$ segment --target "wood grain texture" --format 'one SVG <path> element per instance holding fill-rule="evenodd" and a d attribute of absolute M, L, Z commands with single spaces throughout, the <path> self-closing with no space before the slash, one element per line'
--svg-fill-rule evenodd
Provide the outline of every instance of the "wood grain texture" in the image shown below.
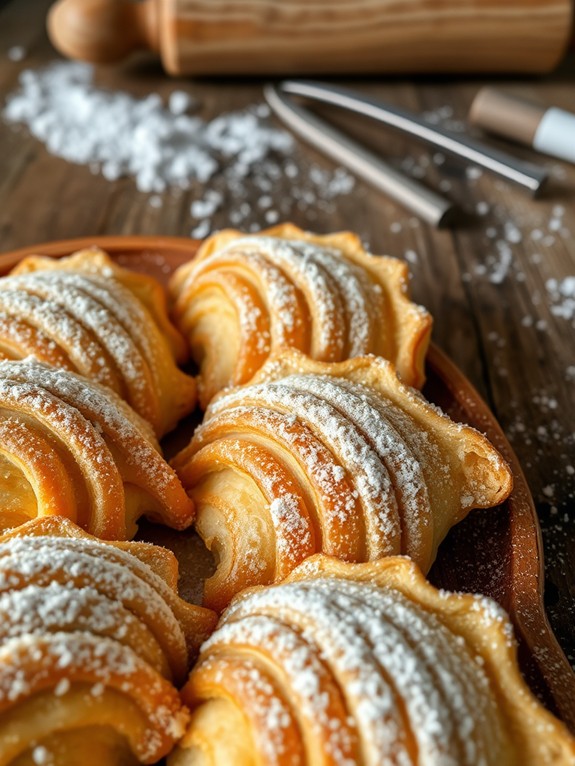
<path fill-rule="evenodd" d="M 569 39 L 572 5 L 570 0 L 421 0 L 199 0 L 148 0 L 138 3 L 119 0 L 58 0 L 49 22 L 51 38 L 63 54 L 98 63 L 118 61 L 130 51 L 142 47 L 160 51 L 165 68 L 173 74 L 287 74 L 304 73 L 483 72 L 491 71 L 548 72 L 558 61 Z"/>
<path fill-rule="evenodd" d="M 160 46 L 165 67 L 173 74 L 266 74 L 321 73 L 476 72 L 500 71 L 546 72 L 556 65 L 567 43 L 572 11 L 569 0 L 474 0 L 470 2 L 431 0 L 324 0 L 312 3 L 301 0 L 269 0 L 237 3 L 233 0 L 173 0 L 160 7 Z"/>
<path fill-rule="evenodd" d="M 410 259 L 413 296 L 435 316 L 434 340 L 454 360 L 489 403 L 512 444 L 526 474 L 541 521 L 546 560 L 546 604 L 552 627 L 571 662 L 575 665 L 575 350 L 573 320 L 554 314 L 547 281 L 575 275 L 575 167 L 549 160 L 556 181 L 545 198 L 536 202 L 490 175 L 471 173 L 455 161 L 434 162 L 433 154 L 380 129 L 339 118 L 338 122 L 394 163 L 424 171 L 424 181 L 457 201 L 469 215 L 468 224 L 452 232 L 431 230 L 359 182 L 352 193 L 321 205 L 294 201 L 290 179 L 279 178 L 272 191 L 275 209 L 304 228 L 324 232 L 345 228 L 357 230 L 375 251 Z M 202 197 L 203 189 L 195 183 L 188 192 L 164 194 L 161 208 L 153 208 L 128 178 L 111 183 L 85 169 L 50 156 L 27 132 L 0 122 L 0 251 L 54 239 L 107 234 L 158 234 L 189 235 L 194 223 L 189 211 L 191 200 Z M 572 57 L 557 73 L 545 79 L 430 79 L 354 80 L 345 83 L 416 111 L 446 114 L 448 121 L 463 119 L 479 86 L 491 83 L 575 112 L 575 62 Z M 154 89 L 167 96 L 175 87 L 189 89 L 203 104 L 201 115 L 208 118 L 261 100 L 261 81 L 166 81 L 158 68 L 143 60 L 117 70 L 100 70 L 97 82 L 141 95 Z M 0 8 L 0 58 L 14 44 L 25 46 L 29 57 L 21 64 L 0 59 L 0 98 L 15 88 L 21 68 L 38 66 L 55 59 L 42 27 L 49 0 L 16 0 Z M 261 192 L 254 187 L 245 201 L 252 207 L 245 224 L 265 225 L 264 213 L 257 203 Z M 327 168 L 330 164 L 303 145 L 296 150 L 300 159 Z M 237 201 L 228 196 L 229 203 L 213 216 L 214 227 L 228 226 L 230 209 Z M 527 149 L 513 148 L 518 156 L 543 161 Z M 550 222 L 557 219 L 557 208 L 564 208 L 559 229 L 550 228 Z M 510 250 L 508 266 L 504 249 L 503 242 Z"/>

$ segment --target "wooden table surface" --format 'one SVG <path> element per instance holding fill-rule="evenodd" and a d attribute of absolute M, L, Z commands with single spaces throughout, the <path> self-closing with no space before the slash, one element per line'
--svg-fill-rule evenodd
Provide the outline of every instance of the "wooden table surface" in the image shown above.
<path fill-rule="evenodd" d="M 546 163 L 552 170 L 553 182 L 544 198 L 536 201 L 494 177 L 450 160 L 443 161 L 423 148 L 384 131 L 345 120 L 345 126 L 398 165 L 411 170 L 458 203 L 467 214 L 465 222 L 451 231 L 435 231 L 358 181 L 351 192 L 327 201 L 293 201 L 289 178 L 278 178 L 271 193 L 274 207 L 301 227 L 324 232 L 347 228 L 359 232 L 375 253 L 387 253 L 410 261 L 413 296 L 434 314 L 434 341 L 452 357 L 488 401 L 517 452 L 529 481 L 541 521 L 546 559 L 546 602 L 551 624 L 571 663 L 575 665 L 575 394 L 574 298 L 558 294 L 551 281 L 575 276 L 575 166 L 536 156 L 527 149 L 511 148 L 518 156 Z M 107 234 L 142 234 L 189 235 L 196 222 L 190 214 L 190 202 L 203 196 L 199 183 L 183 193 L 166 192 L 156 208 L 128 177 L 112 183 L 86 169 L 51 156 L 26 131 L 0 121 L 0 252 L 54 239 Z M 575 112 L 575 59 L 569 57 L 556 74 L 541 78 L 495 78 L 363 79 L 347 83 L 400 105 L 444 119 L 460 128 L 476 90 L 488 81 Z M 167 97 L 174 88 L 187 90 L 201 103 L 200 115 L 208 119 L 217 114 L 261 102 L 261 81 L 167 80 L 156 65 L 142 59 L 120 69 L 98 70 L 96 80 L 105 87 L 125 89 L 139 96 L 154 90 Z M 14 0 L 0 5 L 0 105 L 17 84 L 19 73 L 26 68 L 37 68 L 57 59 L 44 34 L 44 19 L 49 0 Z M 257 203 L 262 191 L 254 188 L 246 201 L 251 205 L 243 225 L 266 226 L 265 212 Z M 296 148 L 298 162 L 330 170 L 330 163 L 303 145 Z M 27 55 L 22 62 L 12 62 L 6 55 L 11 46 L 22 45 Z M 214 227 L 230 225 L 225 204 L 211 219 Z"/>

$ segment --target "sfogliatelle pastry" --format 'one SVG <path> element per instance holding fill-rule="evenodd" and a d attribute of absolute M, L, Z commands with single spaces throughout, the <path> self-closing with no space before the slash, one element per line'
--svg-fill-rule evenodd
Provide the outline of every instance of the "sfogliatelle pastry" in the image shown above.
<path fill-rule="evenodd" d="M 409 554 L 426 573 L 445 534 L 472 509 L 495 506 L 511 492 L 512 480 L 508 465 L 484 436 L 468 426 L 457 424 L 424 399 L 419 392 L 400 383 L 392 364 L 378 357 L 360 357 L 335 364 L 319 363 L 292 349 L 271 356 L 249 385 L 225 391 L 213 400 L 190 444 L 175 457 L 172 463 L 196 506 L 196 529 L 217 558 L 217 570 L 205 584 L 205 603 L 216 610 L 224 607 L 235 593 L 248 586 L 279 581 L 308 556 L 321 552 L 357 563 L 399 553 Z"/>
<path fill-rule="evenodd" d="M 238 596 L 223 616 L 214 634 L 202 647 L 200 657 L 183 692 L 183 700 L 193 711 L 189 730 L 168 762 L 169 766 L 450 766 L 569 766 L 575 762 L 575 740 L 530 692 L 519 672 L 511 626 L 505 613 L 492 601 L 483 597 L 438 591 L 427 583 L 414 563 L 405 558 L 392 557 L 368 564 L 349 564 L 317 555 L 300 566 L 279 586 L 252 589 Z"/>
<path fill-rule="evenodd" d="M 379 355 L 394 362 L 403 381 L 418 388 L 424 381 L 424 361 L 431 330 L 431 317 L 426 311 L 409 300 L 407 267 L 402 261 L 384 256 L 373 256 L 365 252 L 358 237 L 348 232 L 321 236 L 308 233 L 292 225 L 284 224 L 254 235 L 246 235 L 232 229 L 219 232 L 205 241 L 194 259 L 177 270 L 170 283 L 174 321 L 190 342 L 193 357 L 200 366 L 199 397 L 203 407 L 225 386 L 246 383 L 263 364 L 271 351 L 283 347 L 294 347 L 320 361 L 335 362 L 370 353 Z"/>
<path fill-rule="evenodd" d="M 194 507 L 176 475 L 163 458 L 151 427 L 111 390 L 76 374 L 30 361 L 0 361 L 0 530 L 17 525 L 37 516 L 63 515 L 101 539 L 130 539 L 135 534 L 137 519 L 142 515 L 176 529 L 184 529 L 193 522 Z"/>
<path fill-rule="evenodd" d="M 83 250 L 63 259 L 34 256 L 24 259 L 9 276 L 0 279 L 0 358 L 19 359 L 31 355 L 45 363 L 73 371 L 110 387 L 152 424 L 158 437 L 172 429 L 195 406 L 195 381 L 176 366 L 186 358 L 186 343 L 168 320 L 165 297 L 161 286 L 150 277 L 118 267 L 101 249 Z"/>
<path fill-rule="evenodd" d="M 104 543 L 82 532 L 77 526 L 62 518 L 36 519 L 0 537 L 0 766 L 123 766 L 154 763 L 169 752 L 184 732 L 189 716 L 175 688 L 183 682 L 200 645 L 214 628 L 215 616 L 211 611 L 184 602 L 177 594 L 178 565 L 173 554 L 162 548 L 142 543 Z"/>

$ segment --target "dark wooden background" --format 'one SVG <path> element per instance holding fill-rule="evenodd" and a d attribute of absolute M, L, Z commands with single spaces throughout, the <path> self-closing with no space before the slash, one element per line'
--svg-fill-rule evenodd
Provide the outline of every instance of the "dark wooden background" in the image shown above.
<path fill-rule="evenodd" d="M 546 281 L 575 275 L 575 167 L 550 159 L 538 158 L 527 149 L 513 148 L 517 155 L 549 164 L 555 179 L 547 195 L 539 202 L 487 174 L 479 174 L 451 160 L 437 167 L 432 152 L 373 127 L 361 127 L 346 120 L 346 126 L 397 164 L 412 165 L 430 184 L 458 202 L 468 214 L 465 223 L 452 231 L 434 231 L 358 181 L 353 191 L 323 206 L 285 203 L 291 199 L 289 179 L 278 181 L 273 190 L 274 206 L 302 227 L 323 232 L 346 228 L 358 231 L 374 251 L 410 260 L 413 296 L 435 316 L 434 340 L 460 366 L 490 404 L 518 454 L 529 481 L 541 521 L 546 555 L 546 603 L 552 627 L 571 662 L 575 664 L 575 319 L 556 315 Z M 138 192 L 130 178 L 110 182 L 86 169 L 50 156 L 27 132 L 0 121 L 0 252 L 47 240 L 102 234 L 142 234 L 189 235 L 195 223 L 190 214 L 190 202 L 203 196 L 199 184 L 182 194 L 164 193 L 160 208 L 149 205 L 149 196 Z M 541 78 L 489 78 L 369 79 L 353 81 L 353 85 L 412 110 L 433 112 L 460 125 L 478 88 L 488 81 L 575 112 L 575 60 L 571 54 L 555 74 Z M 157 65 L 140 60 L 120 69 L 98 70 L 97 81 L 105 87 L 123 88 L 139 96 L 153 90 L 167 96 L 174 88 L 186 89 L 200 101 L 203 118 L 261 101 L 261 81 L 167 80 Z M 44 19 L 49 0 L 14 0 L 0 5 L 0 105 L 17 84 L 19 72 L 57 59 L 44 34 Z M 330 163 L 302 145 L 297 150 L 299 159 L 330 169 Z M 254 188 L 251 211 L 244 224 L 266 225 Z M 27 53 L 23 62 L 10 62 L 6 52 L 13 45 L 22 45 Z M 508 249 L 509 265 L 498 282 L 502 241 Z M 225 206 L 212 217 L 214 228 L 229 225 Z"/>

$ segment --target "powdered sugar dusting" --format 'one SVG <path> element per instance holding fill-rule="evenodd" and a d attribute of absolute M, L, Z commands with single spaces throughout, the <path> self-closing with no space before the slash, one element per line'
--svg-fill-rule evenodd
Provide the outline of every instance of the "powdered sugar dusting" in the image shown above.
<path fill-rule="evenodd" d="M 115 514 L 124 512 L 122 507 L 118 507 L 118 493 L 123 493 L 119 468 L 107 444 L 108 439 L 129 467 L 130 483 L 137 483 L 154 499 L 149 506 L 176 525 L 180 525 L 186 521 L 178 515 L 176 496 L 180 505 L 179 512 L 185 511 L 191 515 L 191 506 L 173 471 L 163 459 L 148 425 L 120 399 L 110 391 L 72 373 L 48 367 L 33 361 L 20 362 L 0 362 L 0 389 L 6 405 L 19 409 L 25 401 L 29 413 L 48 423 L 65 445 L 74 444 L 84 479 L 91 488 L 91 495 L 94 500 L 92 512 L 105 515 L 101 521 L 106 528 L 109 502 L 105 498 L 111 499 Z"/>
<path fill-rule="evenodd" d="M 388 473 L 370 446 L 352 424 L 325 400 L 308 393 L 301 393 L 283 382 L 252 386 L 248 393 L 242 390 L 225 395 L 214 403 L 214 413 L 227 406 L 241 405 L 247 396 L 259 402 L 260 406 L 293 414 L 310 428 L 334 454 L 340 456 L 356 485 L 361 503 L 364 507 L 369 535 L 370 550 L 379 552 L 383 549 L 388 553 L 399 552 L 400 531 L 396 500 Z"/>
<path fill-rule="evenodd" d="M 99 629 L 114 629 L 109 620 L 117 614 L 118 606 L 111 606 L 95 595 L 94 589 L 115 604 L 122 604 L 140 620 L 145 621 L 155 634 L 157 640 L 171 657 L 174 669 L 181 674 L 187 663 L 187 651 L 183 632 L 169 605 L 176 601 L 166 584 L 143 564 L 129 554 L 93 541 L 44 537 L 34 538 L 16 538 L 0 545 L 0 589 L 3 604 L 7 605 L 16 599 L 18 611 L 22 614 L 26 602 L 35 601 L 39 610 L 26 618 L 27 622 L 18 621 L 12 629 L 19 635 L 23 629 L 27 633 L 37 632 L 40 628 L 38 620 L 42 612 L 46 613 L 44 628 L 52 621 L 61 627 L 78 617 L 77 613 L 91 603 L 95 608 L 85 616 L 88 628 L 95 619 Z M 37 588 L 27 589 L 31 581 Z M 13 618 L 8 617 L 4 631 Z"/>
<path fill-rule="evenodd" d="M 119 389 L 117 374 L 105 362 L 102 348 L 87 331 L 83 325 L 62 307 L 39 296 L 12 289 L 2 280 L 0 294 L 0 310 L 9 315 L 25 319 L 31 324 L 37 326 L 45 335 L 66 348 L 67 352 L 78 371 L 115 390 Z"/>
<path fill-rule="evenodd" d="M 298 390 L 308 391 L 328 402 L 355 425 L 367 438 L 370 445 L 375 448 L 380 459 L 387 468 L 394 487 L 404 535 L 402 549 L 417 559 L 422 543 L 422 537 L 430 534 L 431 512 L 425 479 L 419 461 L 393 425 L 386 416 L 392 407 L 391 403 L 382 397 L 376 397 L 370 389 L 364 386 L 349 384 L 342 379 L 335 380 L 326 376 L 294 376 L 285 379 L 286 384 Z"/>
<path fill-rule="evenodd" d="M 317 732 L 316 736 L 338 765 L 354 763 L 352 743 L 358 737 L 362 761 L 371 766 L 389 766 L 414 762 L 407 743 L 412 736 L 417 743 L 418 761 L 427 766 L 497 762 L 506 750 L 506 740 L 490 681 L 481 663 L 476 662 L 464 640 L 446 628 L 441 619 L 393 589 L 383 589 L 369 584 L 322 577 L 309 582 L 291 583 L 254 592 L 234 603 L 225 614 L 219 629 L 202 647 L 202 660 L 217 668 L 220 649 L 249 651 L 250 661 L 260 668 L 260 656 L 278 665 L 289 686 L 294 713 Z M 338 693 L 343 696 L 349 716 L 342 721 L 337 713 Z M 491 609 L 478 602 L 478 608 L 489 625 Z M 202 674 L 202 661 L 195 673 Z M 260 726 L 272 725 L 264 719 Z"/>
<path fill-rule="evenodd" d="M 139 708 L 139 729 L 131 744 L 139 761 L 154 762 L 165 754 L 184 733 L 188 718 L 175 689 L 167 679 L 183 680 L 188 667 L 188 649 L 179 618 L 181 606 L 177 594 L 143 562 L 129 552 L 93 539 L 84 538 L 22 535 L 9 538 L 0 543 L 0 700 L 7 709 L 39 694 L 54 694 L 54 706 L 65 705 L 67 695 L 74 694 L 74 704 L 87 704 L 91 711 L 91 725 L 98 725 L 99 706 L 106 706 L 108 689 L 123 695 L 127 704 Z M 30 742 L 34 763 L 52 763 L 52 751 L 47 741 Z"/>
<path fill-rule="evenodd" d="M 340 251 L 297 240 L 284 240 L 274 237 L 261 236 L 256 238 L 242 238 L 232 243 L 222 252 L 254 249 L 286 271 L 297 286 L 307 295 L 313 322 L 313 331 L 316 337 L 312 350 L 314 358 L 324 359 L 341 357 L 347 347 L 351 356 L 368 352 L 371 323 L 370 315 L 372 285 L 360 269 L 347 262 Z M 339 352 L 328 352 L 329 345 L 335 345 Z"/>
<path fill-rule="evenodd" d="M 186 279 L 186 284 L 190 285 L 203 274 L 221 267 L 225 270 L 227 267 L 236 268 L 240 271 L 248 265 L 252 268 L 255 280 L 261 283 L 264 296 L 264 308 L 269 314 L 271 322 L 271 339 L 274 346 L 291 345 L 290 338 L 295 333 L 303 333 L 304 322 L 307 318 L 304 314 L 302 304 L 295 287 L 278 267 L 268 261 L 257 249 L 237 249 L 233 247 L 223 253 L 217 253 L 192 264 L 192 268 Z M 243 318 L 244 329 L 252 324 L 254 320 L 247 318 L 244 313 Z"/>
<path fill-rule="evenodd" d="M 302 515 L 300 508 L 300 498 L 293 494 L 285 494 L 274 498 L 270 505 L 270 513 L 274 522 L 274 526 L 277 530 L 281 530 L 282 534 L 276 536 L 277 547 L 279 556 L 283 559 L 288 559 L 292 565 L 295 561 L 294 551 L 296 542 L 298 548 L 311 549 L 312 541 L 311 531 L 308 519 Z"/>
<path fill-rule="evenodd" d="M 81 682 L 91 682 L 113 688 L 129 697 L 142 709 L 144 724 L 140 740 L 137 744 L 140 759 L 154 760 L 166 752 L 166 739 L 183 735 L 188 716 L 181 707 L 175 691 L 130 649 L 112 640 L 80 632 L 70 634 L 57 632 L 40 636 L 30 635 L 8 640 L 0 648 L 2 671 L 0 675 L 0 698 L 15 705 L 56 677 L 68 677 Z M 163 696 L 165 704 L 156 704 Z"/>
<path fill-rule="evenodd" d="M 224 391 L 210 403 L 203 424 L 198 428 L 190 445 L 176 461 L 190 492 L 199 485 L 195 500 L 202 506 L 201 481 L 213 470 L 258 485 L 270 506 L 262 508 L 262 499 L 250 495 L 249 503 L 233 494 L 222 526 L 233 536 L 242 523 L 243 513 L 253 513 L 255 520 L 270 512 L 276 534 L 275 559 L 300 561 L 312 551 L 322 551 L 346 560 L 365 561 L 403 552 L 413 557 L 425 572 L 430 568 L 438 545 L 452 524 L 474 505 L 494 504 L 507 485 L 508 473 L 500 455 L 474 430 L 453 422 L 418 393 L 401 385 L 390 363 L 377 361 L 380 383 L 370 386 L 353 382 L 355 368 L 350 364 L 351 381 L 334 375 L 311 373 L 296 355 L 286 367 L 283 356 L 268 362 L 261 377 L 264 381 Z M 274 513 L 280 510 L 286 514 L 287 536 L 277 532 L 282 525 Z M 309 548 L 308 515 L 313 520 L 313 548 Z M 376 369 L 365 371 L 365 380 L 376 379 Z M 211 462 L 200 459 L 206 449 Z M 269 568 L 273 563 L 273 554 L 267 554 Z"/>
<path fill-rule="evenodd" d="M 316 521 L 316 533 L 320 535 L 323 550 L 335 553 L 334 540 L 341 535 L 347 538 L 346 530 L 354 529 L 353 519 L 356 513 L 356 500 L 346 472 L 320 440 L 310 430 L 298 423 L 293 415 L 255 407 L 239 406 L 226 408 L 221 412 L 211 412 L 210 416 L 195 433 L 194 441 L 198 444 L 208 441 L 217 433 L 221 440 L 229 430 L 233 433 L 240 428 L 248 433 L 255 429 L 261 439 L 272 445 L 276 443 L 288 449 L 302 465 L 304 475 L 314 488 L 318 510 L 322 517 L 322 522 Z M 312 505 L 308 510 L 313 513 L 315 509 Z M 349 539 L 349 546 L 355 541 Z"/>
<path fill-rule="evenodd" d="M 57 317 L 70 315 L 77 322 L 93 331 L 100 345 L 98 352 L 98 359 L 101 366 L 107 355 L 117 370 L 132 389 L 134 403 L 143 409 L 146 398 L 144 393 L 146 380 L 150 375 L 140 354 L 130 336 L 106 305 L 94 298 L 90 288 L 92 279 L 89 275 L 71 274 L 58 271 L 50 271 L 6 278 L 0 282 L 0 296 L 6 288 L 17 290 L 24 303 L 23 310 L 24 315 L 27 296 L 34 295 L 43 299 L 42 306 L 47 307 Z M 129 311 L 128 306 L 137 302 L 133 299 L 124 304 L 125 311 Z M 150 396 L 149 385 L 146 394 Z M 74 353 L 73 346 L 69 352 Z M 116 390 L 121 391 L 119 384 Z"/>
<path fill-rule="evenodd" d="M 290 690 L 290 702 L 296 708 L 298 717 L 302 717 L 309 723 L 313 740 L 321 742 L 321 750 L 334 759 L 337 764 L 351 764 L 355 762 L 351 757 L 355 731 L 345 722 L 334 725 L 334 714 L 337 710 L 339 700 L 337 695 L 330 691 L 326 683 L 328 675 L 324 666 L 305 640 L 289 627 L 269 616 L 247 616 L 241 620 L 222 625 L 215 635 L 203 645 L 202 651 L 209 655 L 211 647 L 222 646 L 232 648 L 248 645 L 251 651 L 258 649 L 281 665 L 282 671 L 286 675 Z M 262 718 L 266 729 L 271 729 L 277 717 L 274 706 L 270 705 L 269 711 Z M 253 667 L 258 668 L 259 663 L 255 662 Z M 246 679 L 249 686 L 251 679 Z M 287 721 L 291 718 L 288 712 Z M 275 695 L 271 699 L 277 699 Z"/>

